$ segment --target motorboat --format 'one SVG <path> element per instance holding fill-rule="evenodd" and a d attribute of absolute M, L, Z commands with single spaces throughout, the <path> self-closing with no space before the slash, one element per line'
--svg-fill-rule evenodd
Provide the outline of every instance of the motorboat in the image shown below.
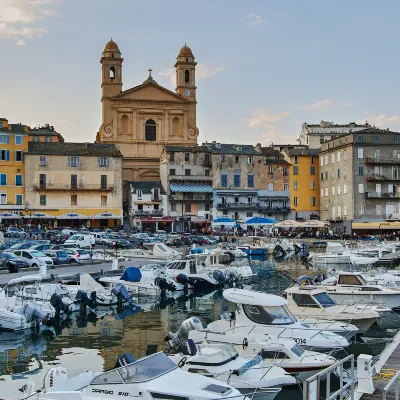
<path fill-rule="evenodd" d="M 387 270 L 379 269 L 377 270 L 371 270 L 366 272 L 362 274 L 363 278 L 370 284 L 374 284 L 383 286 L 387 286 L 395 288 L 398 287 L 400 288 L 400 270 Z"/>
<path fill-rule="evenodd" d="M 188 279 L 185 275 L 177 276 L 173 279 L 167 276 L 165 269 L 161 266 L 156 264 L 152 264 L 141 267 L 143 268 L 127 267 L 121 277 L 106 276 L 99 279 L 102 284 L 114 285 L 121 284 L 131 293 L 153 296 L 157 296 L 166 292 L 178 292 L 187 290 L 191 287 Z"/>
<path fill-rule="evenodd" d="M 266 247 L 263 246 L 258 244 L 248 244 L 246 245 L 238 246 L 237 248 L 245 253 L 249 256 L 258 255 L 266 255 L 267 251 Z"/>
<path fill-rule="evenodd" d="M 346 249 L 341 243 L 333 242 L 328 242 L 326 248 L 325 253 L 310 253 L 308 260 L 313 266 L 322 267 L 327 267 L 340 265 L 341 266 L 366 266 L 374 264 L 380 258 L 376 257 L 370 257 L 356 254 Z"/>
<path fill-rule="evenodd" d="M 55 316 L 54 308 L 47 304 L 35 301 L 31 299 L 23 301 L 18 301 L 18 292 L 20 286 L 25 287 L 25 285 L 42 278 L 41 274 L 32 276 L 25 276 L 13 279 L 3 288 L 0 291 L 0 331 L 15 332 L 31 329 L 38 331 L 41 325 L 46 326 L 51 326 L 53 317 Z"/>
<path fill-rule="evenodd" d="M 287 300 L 279 296 L 236 288 L 224 290 L 223 295 L 226 299 L 236 304 L 236 311 L 223 315 L 221 319 L 210 323 L 205 329 L 201 330 L 201 336 L 207 331 L 207 336 L 213 341 L 222 335 L 229 340 L 230 336 L 237 334 L 247 335 L 247 340 L 253 340 L 259 337 L 274 339 L 279 338 L 287 338 L 295 340 L 299 344 L 306 348 L 322 349 L 326 350 L 341 347 L 346 347 L 350 344 L 346 336 L 351 334 L 347 329 L 342 327 L 343 323 L 325 320 L 315 320 L 313 327 L 301 322 L 287 309 Z M 195 340 L 196 331 L 192 330 L 188 337 Z M 357 327 L 352 327 L 353 331 L 357 331 Z"/>
<path fill-rule="evenodd" d="M 243 394 L 256 391 L 262 391 L 262 398 L 272 400 L 281 390 L 282 386 L 292 385 L 296 384 L 295 378 L 287 373 L 284 369 L 273 364 L 264 364 L 261 353 L 253 355 L 249 357 L 240 356 L 233 345 L 229 344 L 214 344 L 205 343 L 196 345 L 187 345 L 189 351 L 185 351 L 172 355 L 168 355 L 170 359 L 183 370 L 185 371 L 210 377 L 229 385 L 237 389 Z"/>
<path fill-rule="evenodd" d="M 53 368 L 49 370 L 43 380 L 43 386 L 35 392 L 33 381 L 25 385 L 24 399 L 47 400 L 93 400 L 131 398 L 146 400 L 151 399 L 165 399 L 184 400 L 189 398 L 195 400 L 205 400 L 229 398 L 239 396 L 243 397 L 238 390 L 220 381 L 197 374 L 189 373 L 180 369 L 165 353 L 157 353 L 135 361 L 131 355 L 119 359 L 115 368 L 105 372 L 86 372 L 68 380 L 66 369 L 61 367 Z"/>
<path fill-rule="evenodd" d="M 315 351 L 306 350 L 292 339 L 276 338 L 272 339 L 261 336 L 252 339 L 246 334 L 239 333 L 226 335 L 220 334 L 215 334 L 211 335 L 208 331 L 204 330 L 200 320 L 196 317 L 191 317 L 183 322 L 177 333 L 169 332 L 167 339 L 167 351 L 178 353 L 185 352 L 187 339 L 190 336 L 195 343 L 208 345 L 212 343 L 227 344 L 234 347 L 237 352 L 244 358 L 249 359 L 261 355 L 262 361 L 260 365 L 263 366 L 274 365 L 283 368 L 286 372 L 294 375 L 298 379 L 302 381 L 314 375 L 320 371 L 334 364 L 337 360 L 329 354 L 319 353 Z M 189 333 L 194 330 L 194 334 Z"/>
<path fill-rule="evenodd" d="M 371 327 L 373 323 L 377 321 L 383 313 L 392 313 L 391 309 L 382 306 L 362 305 L 338 305 L 330 295 L 325 290 L 314 285 L 301 285 L 299 286 L 293 286 L 285 290 L 288 303 L 288 308 L 298 319 L 307 324 L 309 318 L 325 319 L 350 323 L 358 328 L 359 333 L 364 333 Z"/>
<path fill-rule="evenodd" d="M 373 284 L 368 283 L 361 272 L 341 272 L 337 272 L 337 276 L 332 276 L 316 284 L 324 290 L 339 304 L 352 304 L 373 303 L 376 305 L 383 305 L 392 309 L 400 308 L 400 288 L 396 288 Z"/>
<path fill-rule="evenodd" d="M 171 248 L 160 242 L 155 242 L 153 243 L 144 243 L 142 248 L 136 249 L 127 249 L 118 251 L 119 255 L 129 259 L 130 258 L 143 258 L 152 259 L 167 260 L 177 258 L 182 256 L 182 253 Z"/>

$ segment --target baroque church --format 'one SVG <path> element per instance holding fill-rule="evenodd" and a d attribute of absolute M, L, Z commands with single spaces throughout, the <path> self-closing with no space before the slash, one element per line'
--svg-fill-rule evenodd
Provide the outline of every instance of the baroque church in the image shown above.
<path fill-rule="evenodd" d="M 159 85 L 152 76 L 150 68 L 148 77 L 142 84 L 123 91 L 122 68 L 123 59 L 116 43 L 111 40 L 105 46 L 100 62 L 102 66 L 102 124 L 96 138 L 97 143 L 112 143 L 117 145 L 123 155 L 123 181 L 153 181 L 159 179 L 160 156 L 165 145 L 175 145 L 196 146 L 199 131 L 196 125 L 196 94 L 195 75 L 196 65 L 195 58 L 190 48 L 186 45 L 180 50 L 175 64 L 176 74 L 176 93 Z"/>

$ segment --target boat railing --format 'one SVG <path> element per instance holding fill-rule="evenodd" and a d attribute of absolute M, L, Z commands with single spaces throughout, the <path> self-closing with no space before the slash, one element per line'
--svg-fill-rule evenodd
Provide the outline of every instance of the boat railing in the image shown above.
<path fill-rule="evenodd" d="M 275 388 L 270 388 L 270 390 L 261 389 L 259 390 L 253 390 L 255 391 L 249 393 L 232 396 L 223 397 L 224 400 L 234 400 L 232 399 L 239 400 L 251 400 L 255 397 L 259 398 L 259 396 L 263 397 L 266 396 L 271 393 L 271 390 L 278 390 Z M 221 400 L 221 397 L 220 397 L 213 399 L 209 399 L 212 400 Z M 246 385 L 251 386 L 253 386 L 249 383 L 246 383 Z"/>

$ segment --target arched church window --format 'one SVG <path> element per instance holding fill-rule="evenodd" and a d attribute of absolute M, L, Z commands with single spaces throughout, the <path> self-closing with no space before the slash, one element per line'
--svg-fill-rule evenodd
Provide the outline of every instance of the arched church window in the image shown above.
<path fill-rule="evenodd" d="M 154 120 L 150 119 L 146 121 L 145 126 L 145 140 L 148 141 L 156 141 L 156 124 Z"/>
<path fill-rule="evenodd" d="M 111 57 L 114 58 L 114 53 L 112 53 Z"/>
<path fill-rule="evenodd" d="M 185 83 L 189 83 L 190 81 L 190 74 L 189 70 L 185 70 Z"/>
<path fill-rule="evenodd" d="M 177 117 L 173 117 L 172 122 L 172 134 L 175 136 L 181 136 L 182 132 L 182 128 L 180 119 Z"/>
<path fill-rule="evenodd" d="M 121 118 L 121 129 L 123 134 L 128 134 L 130 133 L 129 124 L 129 119 L 127 115 L 123 115 Z"/>
<path fill-rule="evenodd" d="M 115 69 L 113 65 L 111 68 L 110 66 L 110 79 L 112 82 L 115 78 Z"/>
<path fill-rule="evenodd" d="M 188 58 L 186 58 L 186 62 L 188 62 Z"/>

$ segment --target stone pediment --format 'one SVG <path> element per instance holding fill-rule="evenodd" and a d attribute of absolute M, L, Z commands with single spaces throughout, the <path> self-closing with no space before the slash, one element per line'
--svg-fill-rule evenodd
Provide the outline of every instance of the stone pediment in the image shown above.
<path fill-rule="evenodd" d="M 185 104 L 190 102 L 188 100 L 169 90 L 159 85 L 153 81 L 146 81 L 140 85 L 122 92 L 120 94 L 116 95 L 111 98 L 113 100 L 122 100 L 139 101 L 170 102 L 177 102 Z"/>

